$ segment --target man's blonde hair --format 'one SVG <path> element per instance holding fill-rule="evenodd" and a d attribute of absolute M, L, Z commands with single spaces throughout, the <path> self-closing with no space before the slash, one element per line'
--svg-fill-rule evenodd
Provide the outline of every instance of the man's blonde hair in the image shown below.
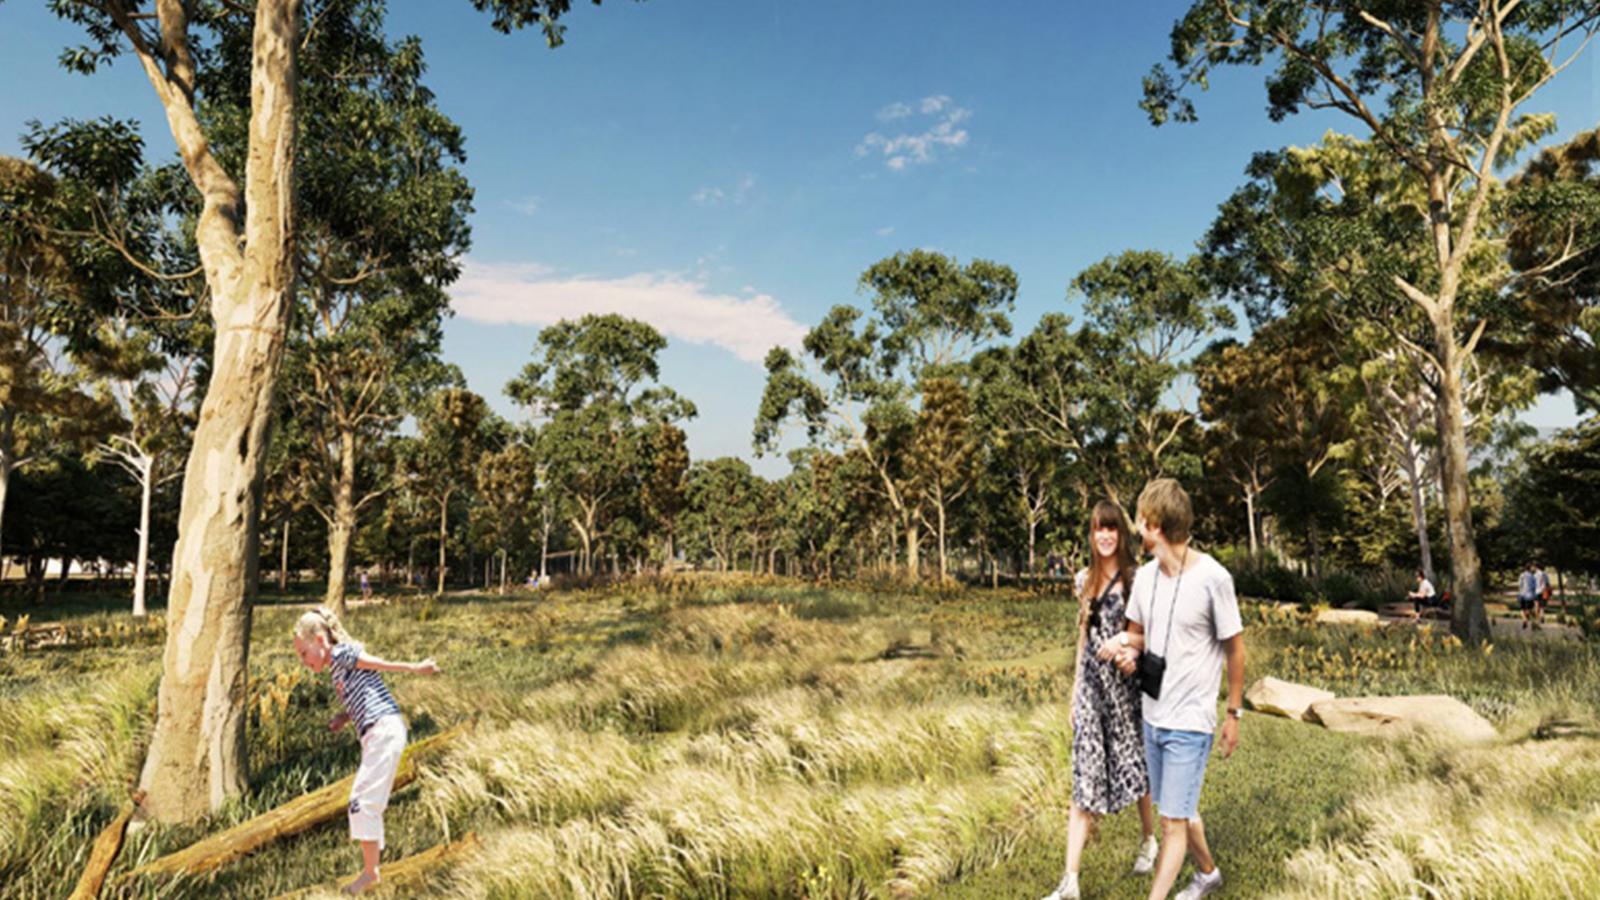
<path fill-rule="evenodd" d="M 1192 504 L 1188 494 L 1174 478 L 1158 478 L 1148 483 L 1140 494 L 1137 504 L 1137 516 L 1160 530 L 1169 543 L 1182 544 L 1190 539 L 1193 520 Z"/>

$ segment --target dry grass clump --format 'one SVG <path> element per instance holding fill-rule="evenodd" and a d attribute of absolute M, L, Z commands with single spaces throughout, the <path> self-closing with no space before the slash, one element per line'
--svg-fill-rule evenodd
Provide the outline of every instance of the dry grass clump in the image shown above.
<path fill-rule="evenodd" d="M 150 724 L 156 678 L 153 669 L 143 667 L 107 675 L 88 686 L 30 693 L 0 702 L 0 884 L 31 857 L 63 839 L 75 818 L 98 807 L 114 807 L 125 801 Z"/>
<path fill-rule="evenodd" d="M 588 678 L 565 681 L 522 698 L 523 715 L 538 720 L 558 721 L 585 728 L 614 726 L 627 731 L 662 732 L 684 729 L 733 696 L 759 691 L 786 680 L 796 668 L 791 660 L 724 661 L 662 651 L 655 647 L 618 649 L 603 659 Z"/>
<path fill-rule="evenodd" d="M 946 777 L 990 769 L 996 762 L 995 736 L 1015 726 L 1017 715 L 992 702 L 952 701 L 908 707 L 834 703 L 807 689 L 791 689 L 751 701 L 745 707 L 755 718 L 745 727 L 698 735 L 690 739 L 683 751 L 684 760 L 738 773 L 748 780 L 778 776 L 814 783 L 846 784 L 860 780 L 882 780 L 911 777 Z"/>
<path fill-rule="evenodd" d="M 485 811 L 498 819 L 552 824 L 573 817 L 620 808 L 645 774 L 641 751 L 622 736 L 611 732 L 583 732 L 540 723 L 519 722 L 496 730 L 469 734 L 446 760 L 425 770 L 420 779 L 423 802 L 445 821 Z"/>
<path fill-rule="evenodd" d="M 1592 739 L 1566 739 L 1477 748 L 1443 747 L 1419 741 L 1373 748 L 1367 762 L 1375 780 L 1340 820 L 1333 840 L 1297 853 L 1287 865 L 1295 884 L 1281 895 L 1289 898 L 1538 897 L 1586 896 L 1600 881 L 1600 743 Z"/>

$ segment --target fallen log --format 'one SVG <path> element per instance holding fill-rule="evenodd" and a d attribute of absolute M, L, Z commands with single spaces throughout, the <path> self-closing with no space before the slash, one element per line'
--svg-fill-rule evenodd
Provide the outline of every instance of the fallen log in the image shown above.
<path fill-rule="evenodd" d="M 439 845 L 414 855 L 380 867 L 381 882 L 367 892 L 365 896 L 387 896 L 396 891 L 420 888 L 438 869 L 476 853 L 482 843 L 475 832 L 468 832 L 459 841 Z M 302 889 L 280 895 L 274 900 L 303 900 L 321 891 L 334 891 L 358 877 L 359 872 L 336 884 L 327 884 Z"/>
<path fill-rule="evenodd" d="M 137 877 L 149 875 L 202 874 L 225 866 L 271 842 L 303 832 L 345 814 L 354 777 L 352 775 L 183 849 L 153 861 L 119 878 L 118 886 Z M 402 757 L 394 783 L 395 791 L 407 785 L 416 778 L 418 762 L 437 753 L 471 727 L 464 724 L 408 746 Z"/>
<path fill-rule="evenodd" d="M 144 797 L 143 791 L 136 791 L 132 796 L 130 802 L 96 838 L 92 845 L 88 862 L 69 900 L 95 900 L 99 895 L 108 874 L 122 848 L 128 824 Z"/>

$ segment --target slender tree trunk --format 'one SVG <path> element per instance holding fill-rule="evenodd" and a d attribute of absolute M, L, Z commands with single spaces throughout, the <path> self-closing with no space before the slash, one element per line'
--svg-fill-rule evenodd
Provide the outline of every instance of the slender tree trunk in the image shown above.
<path fill-rule="evenodd" d="M 1410 491 L 1413 521 L 1419 545 L 1421 567 L 1430 584 L 1435 582 L 1435 576 L 1429 535 L 1425 500 L 1420 474 L 1408 469 L 1407 474 Z"/>
<path fill-rule="evenodd" d="M 146 595 L 149 554 L 150 524 L 153 487 L 153 474 L 154 460 L 147 456 L 140 460 L 141 507 L 138 534 L 138 547 L 133 589 L 133 617 L 142 618 L 147 615 Z"/>
<path fill-rule="evenodd" d="M 245 589 L 256 582 L 259 484 L 294 284 L 294 150 L 298 0 L 257 0 L 252 52 L 250 142 L 244 197 L 211 155 L 192 105 L 193 64 L 186 43 L 185 6 L 160 4 L 161 23 L 175 41 L 165 75 L 151 56 L 141 59 L 163 102 L 185 164 L 204 198 L 195 233 L 209 284 L 215 329 L 212 380 L 202 405 L 185 476 L 167 617 L 169 622 L 155 726 L 140 780 L 146 813 L 161 822 L 189 821 L 215 810 L 247 789 L 246 712 L 251 604 Z M 245 215 L 242 245 L 238 216 Z"/>
<path fill-rule="evenodd" d="M 286 515 L 281 527 L 280 563 L 278 575 L 278 589 L 280 593 L 286 592 L 288 583 L 289 556 L 292 515 Z"/>
<path fill-rule="evenodd" d="M 10 478 L 14 470 L 14 466 L 9 455 L 4 448 L 0 446 L 0 533 L 3 533 L 4 514 Z M 0 579 L 4 578 L 4 559 L 3 544 L 0 544 Z"/>
<path fill-rule="evenodd" d="M 354 497 L 356 460 L 355 429 L 342 428 L 340 435 L 338 482 L 334 485 L 332 517 L 329 522 L 328 541 L 329 564 L 325 603 L 341 617 L 345 616 L 350 546 L 356 523 L 356 514 Z"/>
<path fill-rule="evenodd" d="M 945 506 L 942 502 L 937 505 L 940 578 L 941 586 L 948 581 L 948 563 L 946 539 L 946 513 Z"/>
<path fill-rule="evenodd" d="M 1489 625 L 1483 602 L 1480 563 L 1473 532 L 1465 419 L 1458 347 L 1446 312 L 1435 317 L 1436 340 L 1439 347 L 1441 368 L 1437 411 L 1446 513 L 1449 535 L 1453 601 L 1451 606 L 1452 632 L 1465 642 L 1476 644 L 1489 638 Z"/>
<path fill-rule="evenodd" d="M 541 585 L 548 576 L 548 570 L 547 566 L 548 558 L 549 539 L 551 528 L 546 523 L 542 530 L 541 539 L 541 548 L 539 570 L 539 578 Z"/>
<path fill-rule="evenodd" d="M 448 520 L 448 508 L 449 492 L 440 499 L 440 512 L 438 536 L 438 567 L 436 596 L 442 596 L 445 587 L 447 558 Z"/>

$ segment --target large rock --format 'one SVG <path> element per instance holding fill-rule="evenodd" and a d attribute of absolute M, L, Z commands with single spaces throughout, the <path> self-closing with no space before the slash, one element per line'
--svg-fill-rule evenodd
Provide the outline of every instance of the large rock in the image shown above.
<path fill-rule="evenodd" d="M 1317 701 L 1311 705 L 1305 716 L 1305 722 L 1319 722 L 1332 731 L 1383 736 L 1398 736 L 1418 732 L 1451 741 L 1470 743 L 1491 741 L 1498 737 L 1494 727 L 1473 709 L 1453 697 L 1441 695 L 1347 698 Z"/>
<path fill-rule="evenodd" d="M 1375 626 L 1380 623 L 1380 618 L 1377 613 L 1365 610 L 1329 609 L 1318 613 L 1316 621 L 1322 624 L 1342 624 Z"/>
<path fill-rule="evenodd" d="M 1270 677 L 1265 677 L 1252 684 L 1245 694 L 1245 701 L 1254 711 L 1304 721 L 1307 710 L 1313 703 L 1335 699 L 1336 695 L 1330 691 L 1284 681 Z"/>

